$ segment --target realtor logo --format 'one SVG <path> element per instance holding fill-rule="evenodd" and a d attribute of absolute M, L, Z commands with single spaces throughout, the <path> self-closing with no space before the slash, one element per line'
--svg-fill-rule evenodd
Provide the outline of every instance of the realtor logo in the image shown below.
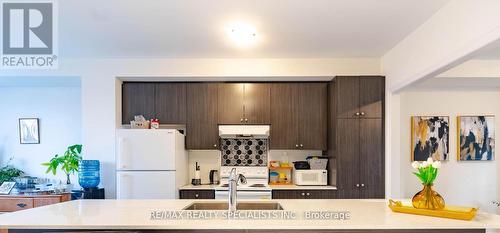
<path fill-rule="evenodd" d="M 57 59 L 55 37 L 55 11 L 53 1 L 19 2 L 9 2 L 2 2 L 2 40 L 1 67 L 7 69 L 24 69 L 57 68 Z"/>

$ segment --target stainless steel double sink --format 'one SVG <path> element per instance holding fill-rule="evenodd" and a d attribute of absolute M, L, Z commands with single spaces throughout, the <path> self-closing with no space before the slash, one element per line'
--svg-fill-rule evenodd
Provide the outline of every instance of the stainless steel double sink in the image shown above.
<path fill-rule="evenodd" d="M 238 210 L 283 210 L 283 207 L 279 203 L 275 202 L 238 202 L 236 208 Z M 183 208 L 183 210 L 228 210 L 229 206 L 228 202 L 194 202 L 189 205 Z"/>

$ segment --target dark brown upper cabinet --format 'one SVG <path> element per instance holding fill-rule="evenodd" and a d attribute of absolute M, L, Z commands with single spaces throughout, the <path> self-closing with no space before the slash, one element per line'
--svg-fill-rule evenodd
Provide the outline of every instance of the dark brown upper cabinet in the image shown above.
<path fill-rule="evenodd" d="M 278 83 L 271 86 L 271 136 L 270 134 L 271 149 L 299 149 L 326 150 L 327 146 L 327 83 Z"/>
<path fill-rule="evenodd" d="M 214 150 L 218 149 L 218 118 L 217 108 L 218 98 L 218 84 L 212 83 L 192 83 L 186 84 L 187 100 L 186 149 L 209 149 Z"/>
<path fill-rule="evenodd" d="M 383 114 L 383 105 L 385 97 L 385 78 L 377 76 L 369 77 L 364 76 L 360 78 L 360 107 L 359 111 L 361 116 L 365 118 L 382 118 Z"/>
<path fill-rule="evenodd" d="M 218 124 L 270 124 L 270 89 L 269 84 L 253 83 L 222 83 L 218 85 Z"/>
<path fill-rule="evenodd" d="M 143 115 L 146 119 L 150 119 L 155 117 L 155 83 L 123 83 L 122 88 L 122 124 L 130 124 L 130 121 L 134 120 L 134 116 L 139 115 Z"/>
<path fill-rule="evenodd" d="M 385 88 L 385 84 L 384 77 L 378 76 L 352 76 L 348 77 L 335 77 L 337 88 L 337 118 L 381 118 L 383 113 L 382 113 Z"/>
<path fill-rule="evenodd" d="M 244 83 L 244 109 L 245 123 L 250 124 L 270 124 L 270 90 L 271 92 L 270 84 L 260 83 Z"/>
<path fill-rule="evenodd" d="M 186 124 L 186 83 L 157 83 L 155 89 L 155 109 L 156 115 L 155 117 L 159 120 L 161 124 Z"/>
<path fill-rule="evenodd" d="M 244 91 L 243 89 L 244 85 L 240 83 L 222 83 L 218 85 L 218 124 L 239 124 L 244 123 L 244 104 L 243 106 L 244 98 Z"/>
<path fill-rule="evenodd" d="M 271 84 L 271 121 L 270 144 L 270 149 L 299 149 L 299 136 L 298 130 L 299 114 L 298 107 L 299 109 L 297 98 L 299 91 L 298 85 L 289 83 L 277 83 L 275 84 Z"/>
<path fill-rule="evenodd" d="M 303 84 L 299 84 L 299 93 L 298 97 L 299 111 L 298 117 L 299 121 L 298 125 L 299 139 L 299 145 L 301 149 L 327 150 L 327 83 L 305 83 Z"/>

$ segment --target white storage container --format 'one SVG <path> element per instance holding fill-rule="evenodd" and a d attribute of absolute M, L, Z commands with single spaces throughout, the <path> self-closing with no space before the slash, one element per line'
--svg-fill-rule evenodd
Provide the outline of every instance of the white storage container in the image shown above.
<path fill-rule="evenodd" d="M 307 160 L 309 163 L 311 171 L 312 170 L 326 170 L 328 161 L 328 158 L 324 157 L 308 157 Z"/>

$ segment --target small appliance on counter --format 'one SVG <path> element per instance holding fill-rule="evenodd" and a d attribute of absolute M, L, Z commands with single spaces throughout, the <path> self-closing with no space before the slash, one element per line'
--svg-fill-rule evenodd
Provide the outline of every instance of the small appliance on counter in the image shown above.
<path fill-rule="evenodd" d="M 220 179 L 219 175 L 218 170 L 211 170 L 209 173 L 209 180 L 211 185 L 216 184 L 214 185 L 218 185 L 220 183 Z"/>
<path fill-rule="evenodd" d="M 327 185 L 328 174 L 328 170 L 302 170 L 294 169 L 293 174 L 293 180 L 295 185 Z"/>
<path fill-rule="evenodd" d="M 194 179 L 192 179 L 191 184 L 196 186 L 201 185 L 200 170 L 200 165 L 199 167 L 198 162 L 196 162 L 195 167 L 195 172 Z"/>

